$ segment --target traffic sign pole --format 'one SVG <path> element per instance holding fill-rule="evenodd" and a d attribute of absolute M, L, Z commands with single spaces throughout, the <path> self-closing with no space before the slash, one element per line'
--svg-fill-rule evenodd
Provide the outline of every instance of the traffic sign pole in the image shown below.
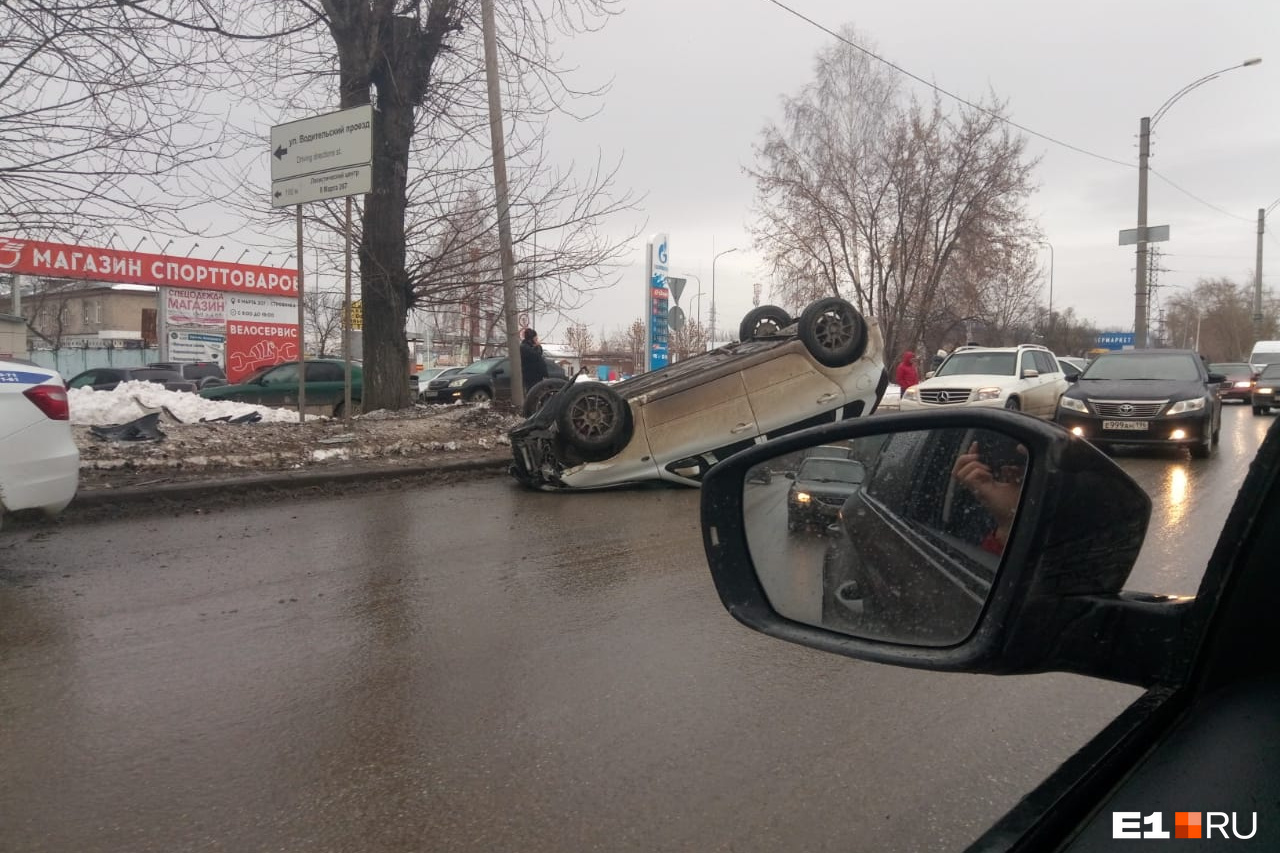
<path fill-rule="evenodd" d="M 296 253 L 297 263 L 299 351 L 299 367 L 298 400 L 299 424 L 305 423 L 305 406 L 306 396 L 305 385 L 306 379 L 305 356 L 305 324 L 303 275 L 304 271 L 303 254 L 303 226 L 302 207 L 300 203 L 296 208 L 296 232 L 297 246 Z"/>

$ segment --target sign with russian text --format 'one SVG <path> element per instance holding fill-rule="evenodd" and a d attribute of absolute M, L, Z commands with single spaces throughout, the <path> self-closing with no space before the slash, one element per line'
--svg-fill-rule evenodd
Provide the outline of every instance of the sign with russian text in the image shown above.
<path fill-rule="evenodd" d="M 669 271 L 668 235 L 660 233 L 652 236 L 648 241 L 646 255 L 647 292 L 645 310 L 647 334 L 646 352 L 647 370 L 656 370 L 669 365 L 668 332 L 668 316 L 669 294 L 667 283 L 667 275 Z"/>
<path fill-rule="evenodd" d="M 229 384 L 237 384 L 258 369 L 286 361 L 298 359 L 300 354 L 298 324 L 228 321 L 227 326 L 227 361 L 225 367 Z"/>
<path fill-rule="evenodd" d="M 225 366 L 226 336 L 220 327 L 218 331 L 208 331 L 174 330 L 168 333 L 168 360 L 179 362 L 214 362 Z"/>
<path fill-rule="evenodd" d="M 124 283 L 297 297 L 297 270 L 284 269 L 209 260 L 7 238 L 0 238 L 0 272 L 114 283 Z"/>
<path fill-rule="evenodd" d="M 213 327 L 221 331 L 226 323 L 226 296 L 223 292 L 178 288 L 164 288 L 163 302 L 165 309 L 165 323 L 170 326 L 185 327 Z"/>

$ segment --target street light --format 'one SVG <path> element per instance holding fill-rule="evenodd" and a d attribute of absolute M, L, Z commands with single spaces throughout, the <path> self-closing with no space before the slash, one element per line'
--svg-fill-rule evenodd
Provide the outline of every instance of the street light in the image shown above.
<path fill-rule="evenodd" d="M 698 284 L 698 289 L 696 295 L 692 297 L 690 301 L 697 300 L 699 301 L 699 313 L 696 318 L 699 323 L 701 322 L 700 311 L 701 306 L 700 302 L 700 298 L 702 294 L 702 289 L 700 277 L 695 274 L 689 273 L 681 273 L 681 276 L 685 278 L 693 278 Z"/>
<path fill-rule="evenodd" d="M 715 293 L 716 291 L 715 280 L 716 261 L 722 256 L 739 250 L 735 247 L 723 251 L 713 256 L 712 269 L 711 299 L 710 316 L 710 335 L 711 345 L 713 349 L 715 348 L 716 336 L 716 300 Z"/>
<path fill-rule="evenodd" d="M 1147 346 L 1148 331 L 1147 308 L 1148 293 L 1147 270 L 1147 206 L 1148 162 L 1150 154 L 1150 135 L 1157 123 L 1177 101 L 1197 88 L 1229 71 L 1260 64 L 1262 59 L 1255 57 L 1238 64 L 1205 75 L 1181 88 L 1171 96 L 1149 117 L 1142 117 L 1140 121 L 1139 156 L 1138 217 L 1137 229 L 1135 287 L 1135 348 L 1141 349 Z"/>
<path fill-rule="evenodd" d="M 1054 325 L 1053 302 L 1054 276 L 1054 249 L 1051 243 L 1047 241 L 1040 241 L 1039 245 L 1045 246 L 1049 249 L 1051 258 L 1049 277 L 1049 296 L 1048 303 L 1049 335 L 1051 338 Z"/>

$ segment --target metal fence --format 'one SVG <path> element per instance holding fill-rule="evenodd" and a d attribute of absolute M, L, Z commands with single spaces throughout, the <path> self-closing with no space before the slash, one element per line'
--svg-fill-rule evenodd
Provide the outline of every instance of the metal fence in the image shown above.
<path fill-rule="evenodd" d="M 55 370 L 67 380 L 85 370 L 103 367 L 139 367 L 151 362 L 158 361 L 160 357 L 158 348 L 133 349 L 113 348 L 66 348 L 55 351 L 35 351 L 30 354 L 30 360 L 44 368 Z"/>

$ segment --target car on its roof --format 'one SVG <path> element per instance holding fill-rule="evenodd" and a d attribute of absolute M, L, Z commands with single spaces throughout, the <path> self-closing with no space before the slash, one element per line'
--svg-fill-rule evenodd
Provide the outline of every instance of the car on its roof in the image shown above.
<path fill-rule="evenodd" d="M 953 351 L 933 374 L 912 388 L 904 389 L 900 404 L 901 412 L 928 410 L 959 406 L 993 407 L 1019 410 L 1048 419 L 1053 417 L 1059 398 L 1069 387 L 1062 367 L 1052 352 L 1043 346 L 1027 344 L 1013 347 L 960 347 Z"/>
<path fill-rule="evenodd" d="M 741 340 L 611 385 L 588 381 L 542 380 L 526 396 L 526 421 L 510 432 L 514 460 L 510 473 L 524 485 L 537 489 L 600 488 L 654 479 L 696 486 L 713 464 L 765 438 L 873 413 L 888 383 L 879 328 L 843 299 L 828 296 L 809 305 L 797 321 L 777 306 L 760 306 L 747 314 L 739 329 Z"/>
<path fill-rule="evenodd" d="M 262 368 L 237 384 L 204 388 L 199 393 L 204 398 L 278 407 L 297 406 L 300 384 L 299 361 L 292 361 Z M 342 359 L 307 359 L 305 365 L 306 406 L 340 418 L 345 412 L 345 365 Z M 353 406 L 358 412 L 362 394 L 362 366 L 358 363 L 351 363 L 351 393 Z"/>
<path fill-rule="evenodd" d="M 197 383 L 193 380 L 185 378 L 181 372 L 172 369 L 148 366 L 149 367 L 105 367 L 93 368 L 80 372 L 66 382 L 67 389 L 87 388 L 92 390 L 111 391 L 123 382 L 136 381 L 143 381 L 162 385 L 166 390 L 177 391 L 198 391 Z"/>
<path fill-rule="evenodd" d="M 1210 372 L 1221 374 L 1225 378 L 1220 387 L 1219 397 L 1223 400 L 1238 400 L 1246 404 L 1250 403 L 1253 393 L 1255 373 L 1251 364 L 1244 362 L 1220 362 L 1209 364 L 1208 368 Z"/>
<path fill-rule="evenodd" d="M 1096 358 L 1061 399 L 1055 419 L 1059 425 L 1103 448 L 1117 445 L 1186 446 L 1194 458 L 1208 458 L 1219 439 L 1222 405 L 1217 392 L 1224 376 L 1210 372 L 1198 354 L 1191 350 L 1149 349 L 1105 353 Z"/>
<path fill-rule="evenodd" d="M 79 480 L 79 454 L 72 435 L 68 394 L 61 377 L 53 371 L 22 360 L 0 360 L 0 522 L 6 513 L 24 510 L 39 510 L 51 515 L 60 511 L 75 497 Z"/>

